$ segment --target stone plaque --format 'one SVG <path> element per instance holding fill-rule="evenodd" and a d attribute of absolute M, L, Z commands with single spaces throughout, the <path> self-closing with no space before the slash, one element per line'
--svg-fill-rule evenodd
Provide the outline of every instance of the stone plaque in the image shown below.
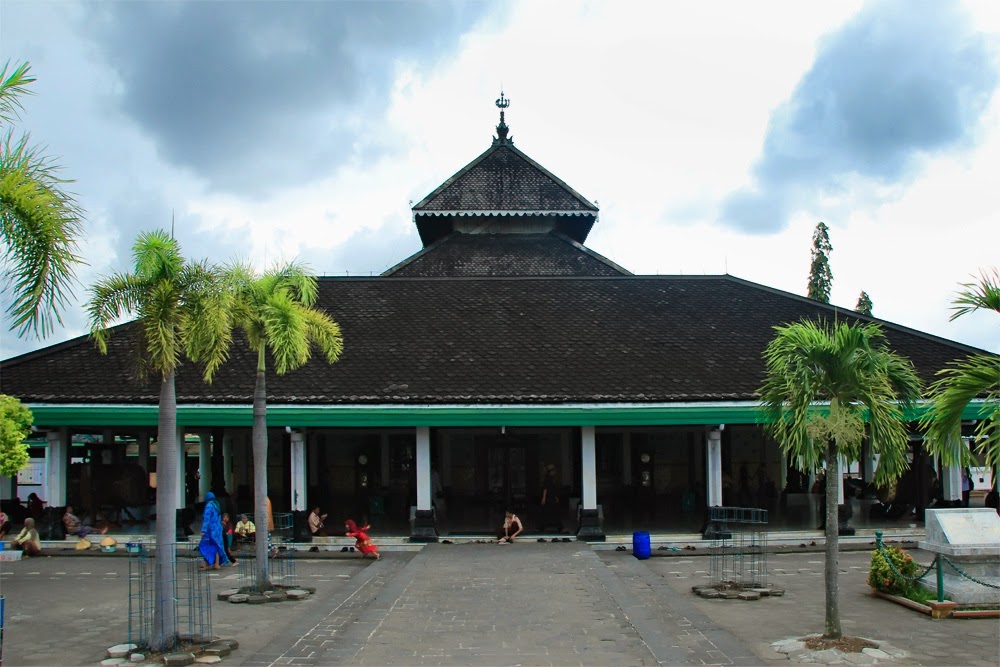
<path fill-rule="evenodd" d="M 927 541 L 943 545 L 984 546 L 1000 546 L 1000 515 L 991 508 L 956 508 L 954 509 L 927 509 L 925 524 Z"/>

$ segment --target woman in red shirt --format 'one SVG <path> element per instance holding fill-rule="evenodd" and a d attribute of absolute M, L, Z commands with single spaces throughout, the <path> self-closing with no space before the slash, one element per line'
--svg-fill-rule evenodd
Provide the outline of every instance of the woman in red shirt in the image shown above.
<path fill-rule="evenodd" d="M 380 557 L 377 546 L 373 544 L 365 531 L 370 530 L 370 524 L 359 528 L 353 520 L 348 519 L 345 523 L 346 532 L 346 536 L 355 538 L 356 542 L 355 547 L 361 552 L 363 557 L 372 555 L 377 561 Z"/>

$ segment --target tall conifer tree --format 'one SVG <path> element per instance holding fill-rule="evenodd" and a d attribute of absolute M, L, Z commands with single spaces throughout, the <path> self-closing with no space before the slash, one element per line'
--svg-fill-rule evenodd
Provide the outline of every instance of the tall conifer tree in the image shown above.
<path fill-rule="evenodd" d="M 865 315 L 872 316 L 873 303 L 866 291 L 861 290 L 855 310 L 860 313 Z"/>
<path fill-rule="evenodd" d="M 811 253 L 811 263 L 807 294 L 809 298 L 828 303 L 833 277 L 829 262 L 829 253 L 833 250 L 829 237 L 829 230 L 824 222 L 818 222 L 813 237 L 813 245 Z"/>

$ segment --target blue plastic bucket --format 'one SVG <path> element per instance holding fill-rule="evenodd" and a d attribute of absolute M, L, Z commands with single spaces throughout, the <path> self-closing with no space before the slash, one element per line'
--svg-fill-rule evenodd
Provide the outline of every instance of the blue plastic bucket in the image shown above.
<path fill-rule="evenodd" d="M 651 553 L 650 538 L 650 533 L 643 531 L 638 531 L 633 533 L 633 555 L 638 559 L 648 559 Z"/>

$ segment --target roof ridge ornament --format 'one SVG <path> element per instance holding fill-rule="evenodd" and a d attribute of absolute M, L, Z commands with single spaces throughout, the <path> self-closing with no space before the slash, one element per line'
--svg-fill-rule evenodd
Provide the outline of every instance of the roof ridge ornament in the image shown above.
<path fill-rule="evenodd" d="M 513 137 L 508 137 L 509 129 L 505 122 L 505 109 L 509 107 L 510 103 L 510 99 L 505 96 L 501 87 L 501 95 L 495 102 L 496 106 L 500 109 L 500 123 L 496 126 L 497 134 L 493 141 L 494 145 L 499 144 L 504 145 L 508 144 L 513 145 Z"/>

